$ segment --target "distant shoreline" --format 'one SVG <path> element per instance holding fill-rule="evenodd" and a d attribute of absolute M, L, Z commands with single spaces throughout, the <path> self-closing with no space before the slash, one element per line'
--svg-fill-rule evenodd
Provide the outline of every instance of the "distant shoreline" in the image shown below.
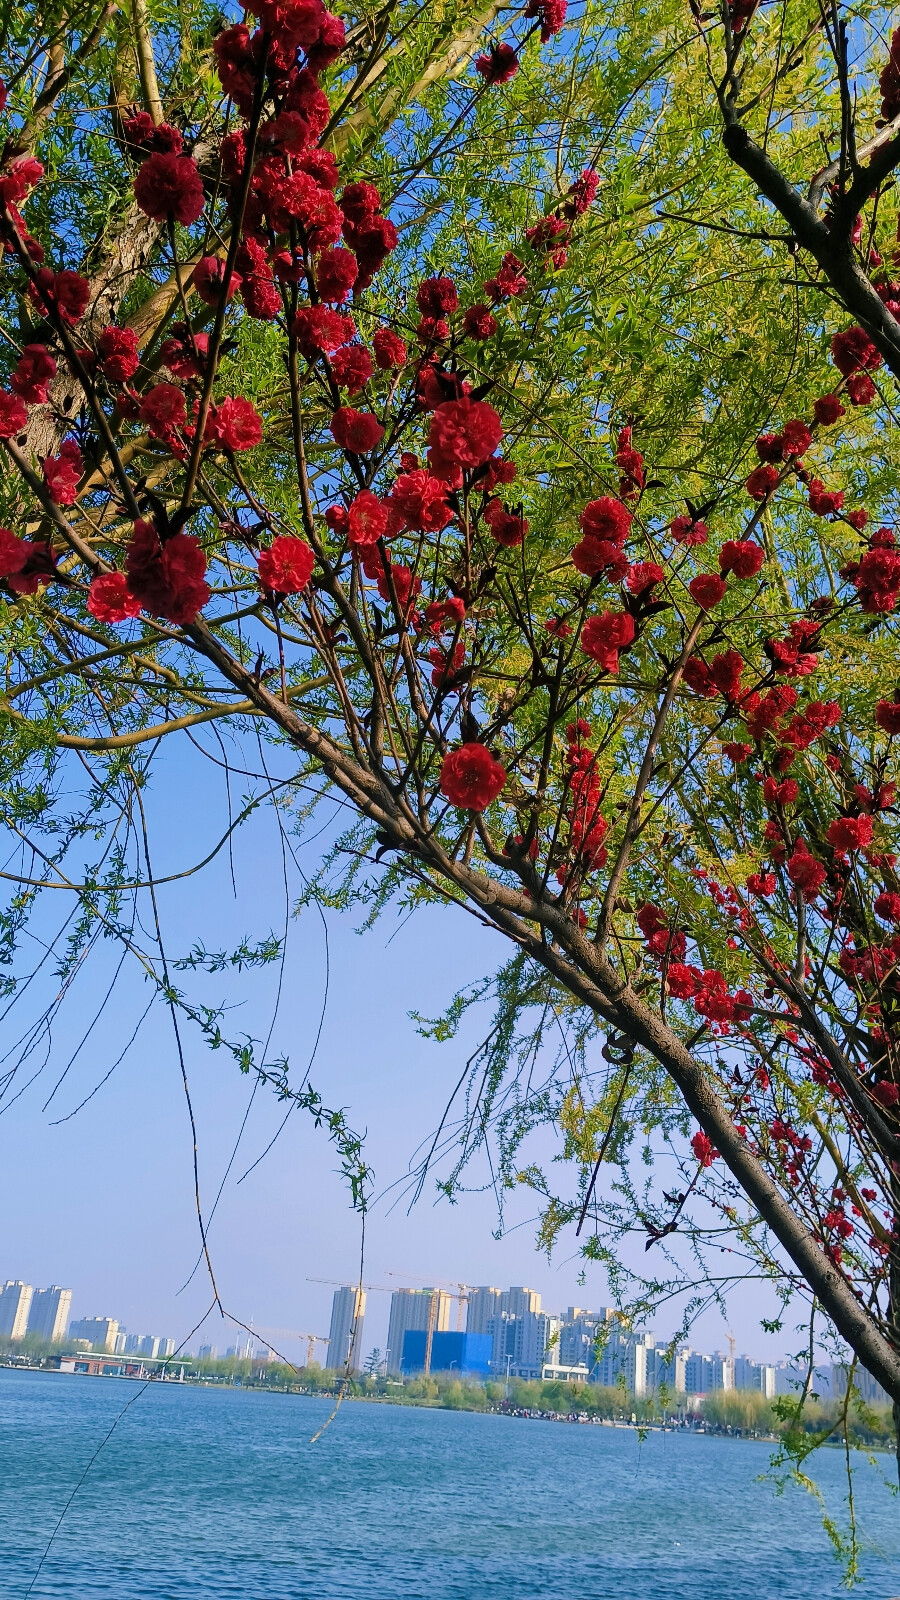
<path fill-rule="evenodd" d="M 588 1415 L 500 1405 L 483 1406 L 447 1405 L 438 1397 L 399 1397 L 346 1393 L 341 1403 L 360 1403 L 445 1411 L 583 1426 L 602 1427 L 635 1433 L 687 1434 L 695 1436 L 770 1444 L 779 1442 L 779 1434 L 755 1432 L 715 1425 L 694 1414 L 690 1419 L 666 1422 L 656 1419 L 637 1421 Z M 29 1367 L 0 1359 L 0 1370 L 69 1378 L 89 1378 L 146 1385 L 163 1383 L 168 1387 L 189 1387 L 232 1392 L 288 1394 L 296 1398 L 336 1401 L 339 1396 L 336 1390 L 310 1390 L 295 1386 L 279 1386 L 248 1383 L 219 1383 L 203 1377 L 192 1376 L 183 1378 L 109 1373 L 61 1372 L 55 1368 Z M 865 1442 L 865 1448 L 894 1456 L 896 1452 L 891 1445 Z M 823 1441 L 821 1448 L 844 1449 L 842 1441 Z"/>

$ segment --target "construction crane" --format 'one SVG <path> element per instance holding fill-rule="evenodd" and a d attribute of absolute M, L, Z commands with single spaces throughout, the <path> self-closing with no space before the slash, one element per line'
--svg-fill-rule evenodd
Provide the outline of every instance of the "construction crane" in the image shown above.
<path fill-rule="evenodd" d="M 377 1292 L 394 1293 L 393 1287 L 369 1284 L 348 1284 L 346 1280 L 332 1280 L 315 1277 L 307 1277 L 306 1281 L 340 1287 L 360 1288 L 368 1292 Z"/>
<path fill-rule="evenodd" d="M 292 1329 L 265 1327 L 262 1331 L 272 1333 L 277 1336 L 303 1339 L 307 1340 L 307 1368 L 311 1365 L 314 1359 L 316 1342 L 321 1342 L 327 1345 L 329 1341 L 327 1336 L 315 1335 L 308 1332 L 297 1331 Z"/>
<path fill-rule="evenodd" d="M 433 1279 L 428 1282 L 429 1287 L 434 1286 L 447 1292 L 448 1298 L 457 1300 L 457 1331 L 462 1331 L 463 1307 L 469 1302 L 471 1285 L 457 1280 L 447 1280 Z M 410 1273 L 404 1274 L 389 1272 L 385 1275 L 412 1277 L 423 1283 L 427 1281 L 418 1274 Z M 452 1292 L 455 1283 L 456 1293 Z"/>

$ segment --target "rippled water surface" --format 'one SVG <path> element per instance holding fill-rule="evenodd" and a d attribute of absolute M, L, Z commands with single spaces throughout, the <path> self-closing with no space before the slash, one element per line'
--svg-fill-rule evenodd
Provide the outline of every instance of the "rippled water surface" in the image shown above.
<path fill-rule="evenodd" d="M 756 1478 L 768 1467 L 769 1446 L 749 1442 L 653 1433 L 641 1444 L 631 1431 L 347 1402 L 317 1445 L 309 1438 L 329 1413 L 328 1403 L 314 1398 L 154 1384 L 126 1411 L 71 1504 L 31 1593 L 35 1600 L 493 1600 L 832 1600 L 845 1593 L 813 1499 L 793 1488 L 780 1497 Z M 0 1371 L 0 1596 L 24 1600 L 44 1548 L 78 1479 L 136 1387 L 125 1381 Z M 854 1592 L 868 1600 L 900 1597 L 900 1505 L 880 1477 L 891 1478 L 892 1461 L 883 1455 L 876 1470 L 860 1462 L 855 1484 L 863 1546 L 863 1584 Z M 813 1468 L 832 1512 L 844 1512 L 840 1454 L 821 1451 Z"/>

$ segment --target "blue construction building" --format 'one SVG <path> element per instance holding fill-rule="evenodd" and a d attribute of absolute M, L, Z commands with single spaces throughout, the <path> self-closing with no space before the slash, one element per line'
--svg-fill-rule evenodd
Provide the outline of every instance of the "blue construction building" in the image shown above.
<path fill-rule="evenodd" d="M 493 1341 L 492 1334 L 436 1331 L 432 1338 L 431 1371 L 445 1373 L 449 1371 L 486 1376 L 490 1375 Z M 401 1372 L 407 1376 L 424 1371 L 427 1334 L 425 1330 L 407 1330 L 403 1337 Z"/>

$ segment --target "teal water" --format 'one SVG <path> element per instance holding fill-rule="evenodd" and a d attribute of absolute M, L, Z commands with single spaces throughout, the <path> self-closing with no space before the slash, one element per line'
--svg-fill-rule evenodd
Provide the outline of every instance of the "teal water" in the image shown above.
<path fill-rule="evenodd" d="M 138 1396 L 100 1454 L 67 1514 L 31 1594 L 35 1600 L 448 1600 L 834 1600 L 844 1592 L 812 1499 L 793 1488 L 780 1497 L 756 1477 L 766 1470 L 770 1447 L 753 1442 L 653 1433 L 641 1444 L 633 1431 L 347 1402 L 317 1445 L 309 1438 L 329 1413 L 329 1404 L 316 1398 L 154 1384 Z M 0 1371 L 0 1596 L 23 1600 L 53 1527 L 84 1468 L 135 1388 L 124 1381 Z M 900 1506 L 873 1468 L 861 1462 L 854 1482 L 864 1548 L 861 1596 L 871 1600 L 900 1596 Z M 842 1512 L 841 1456 L 825 1450 L 815 1460 L 815 1474 L 834 1513 Z"/>

